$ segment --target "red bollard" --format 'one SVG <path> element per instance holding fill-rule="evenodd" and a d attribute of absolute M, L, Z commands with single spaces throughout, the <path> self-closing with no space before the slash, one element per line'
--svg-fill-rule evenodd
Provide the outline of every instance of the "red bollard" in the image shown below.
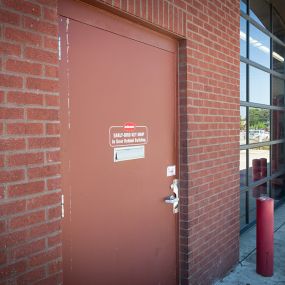
<path fill-rule="evenodd" d="M 256 271 L 257 273 L 266 277 L 269 277 L 273 275 L 273 267 L 274 245 L 274 199 L 267 197 L 261 197 L 256 199 Z"/>

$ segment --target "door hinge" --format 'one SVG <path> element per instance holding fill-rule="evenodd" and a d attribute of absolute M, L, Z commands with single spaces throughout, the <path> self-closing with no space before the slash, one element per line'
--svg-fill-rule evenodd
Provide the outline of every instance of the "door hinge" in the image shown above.
<path fill-rule="evenodd" d="M 61 218 L 64 218 L 64 196 L 62 193 L 61 198 Z"/>
<path fill-rule="evenodd" d="M 58 59 L 60 62 L 61 58 L 61 38 L 62 37 L 58 36 Z"/>

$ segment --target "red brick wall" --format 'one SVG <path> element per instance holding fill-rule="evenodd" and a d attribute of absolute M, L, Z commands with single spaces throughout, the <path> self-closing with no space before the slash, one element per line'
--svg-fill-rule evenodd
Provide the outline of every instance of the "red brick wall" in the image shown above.
<path fill-rule="evenodd" d="M 180 41 L 179 75 L 180 97 L 180 125 L 181 151 L 180 161 L 181 191 L 180 238 L 181 280 L 182 284 L 210 284 L 230 269 L 238 261 L 239 232 L 239 0 L 108 0 L 99 2 L 154 26 L 185 39 Z M 56 0 L 0 0 L 1 5 L 0 16 L 0 48 L 1 52 L 0 63 L 0 101 L 1 105 L 0 114 L 0 183 L 0 280 L 17 280 L 20 285 L 24 279 L 28 285 L 31 279 L 36 284 L 60 284 L 61 280 L 60 205 L 60 192 L 59 145 L 57 35 Z M 8 285 L 6 281 L 0 281 L 0 285 Z"/>
<path fill-rule="evenodd" d="M 0 266 L 0 284 L 58 284 L 61 279 L 60 267 L 61 261 L 60 216 L 59 208 L 60 200 L 59 180 L 60 176 L 59 145 L 59 105 L 58 82 L 57 29 L 57 18 L 56 1 L 48 1 L 0 0 L 0 129 Z"/>

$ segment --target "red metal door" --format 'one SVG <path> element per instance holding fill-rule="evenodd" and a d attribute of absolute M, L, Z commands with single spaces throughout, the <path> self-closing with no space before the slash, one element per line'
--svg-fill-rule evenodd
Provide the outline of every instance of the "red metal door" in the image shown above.
<path fill-rule="evenodd" d="M 76 4 L 69 1 L 61 7 L 60 28 L 61 47 L 60 60 L 61 115 L 62 128 L 63 190 L 65 197 L 65 216 L 63 220 L 64 257 L 64 285 L 82 284 L 117 285 L 123 284 L 150 285 L 154 284 L 173 285 L 177 283 L 177 215 L 173 214 L 172 207 L 164 202 L 164 198 L 171 194 L 170 185 L 176 176 L 172 168 L 167 172 L 167 166 L 176 165 L 176 41 L 85 4 Z"/>

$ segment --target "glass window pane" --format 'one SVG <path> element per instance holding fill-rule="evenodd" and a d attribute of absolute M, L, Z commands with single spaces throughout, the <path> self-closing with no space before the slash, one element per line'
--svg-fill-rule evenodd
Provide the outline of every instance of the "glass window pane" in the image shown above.
<path fill-rule="evenodd" d="M 285 40 L 285 25 L 284 21 L 278 12 L 277 13 L 275 9 L 273 9 L 273 16 L 272 20 L 273 24 L 273 34 L 277 37 L 284 42 Z"/>
<path fill-rule="evenodd" d="M 246 107 L 240 107 L 240 145 L 242 145 L 246 144 L 246 129 L 247 125 L 246 118 Z"/>
<path fill-rule="evenodd" d="M 250 23 L 249 52 L 249 58 L 254 61 L 268 68 L 270 68 L 270 37 L 268 36 L 252 25 Z"/>
<path fill-rule="evenodd" d="M 283 144 L 278 144 L 272 145 L 272 156 L 271 169 L 272 173 L 275 173 L 285 168 L 285 144 L 281 143 Z"/>
<path fill-rule="evenodd" d="M 283 175 L 276 178 L 272 179 L 271 184 L 271 197 L 277 202 L 283 198 L 285 197 L 285 175 Z"/>
<path fill-rule="evenodd" d="M 273 140 L 281 139 L 285 137 L 285 113 L 284 111 L 274 110 L 273 113 L 272 120 L 273 136 Z"/>
<path fill-rule="evenodd" d="M 285 47 L 274 41 L 273 42 L 273 54 L 272 52 L 273 60 L 273 70 L 280 73 L 284 74 L 285 69 L 285 65 L 284 61 L 285 57 Z"/>
<path fill-rule="evenodd" d="M 240 194 L 240 228 L 243 228 L 246 224 L 246 193 L 245 191 L 241 191 Z"/>
<path fill-rule="evenodd" d="M 240 150 L 240 187 L 246 186 L 247 184 L 247 171 L 246 164 L 247 166 L 246 159 L 246 150 Z"/>
<path fill-rule="evenodd" d="M 255 192 L 256 192 L 254 189 L 250 189 L 248 193 L 248 204 L 249 214 L 248 212 L 249 218 L 249 223 L 250 223 L 256 220 L 256 196 Z"/>
<path fill-rule="evenodd" d="M 269 105 L 270 103 L 270 74 L 261 70 L 258 69 L 250 66 L 249 73 L 249 101 L 251 102 Z"/>
<path fill-rule="evenodd" d="M 250 17 L 265 28 L 269 31 L 270 31 L 270 7 L 269 5 L 266 1 L 262 0 L 251 0 L 250 3 Z"/>
<path fill-rule="evenodd" d="M 275 106 L 281 106 L 281 107 L 285 105 L 284 103 L 285 87 L 285 81 L 281 79 L 274 77 L 273 76 L 272 83 L 272 97 L 273 95 L 272 104 Z"/>
<path fill-rule="evenodd" d="M 246 64 L 242 62 L 240 62 L 240 100 L 242 101 L 246 101 Z"/>
<path fill-rule="evenodd" d="M 269 160 L 270 156 L 269 146 L 266 146 L 262 147 L 250 149 L 249 150 L 249 180 L 251 183 L 259 180 L 266 177 L 270 170 L 269 166 L 270 166 Z"/>
<path fill-rule="evenodd" d="M 256 143 L 265 142 L 270 140 L 270 110 L 267 109 L 255 108 L 250 107 L 249 110 L 249 119 L 248 117 L 249 123 L 249 143 Z"/>
<path fill-rule="evenodd" d="M 240 3 L 240 10 L 244 12 L 245 13 L 247 13 L 247 0 L 241 0 Z"/>
<path fill-rule="evenodd" d="M 245 57 L 247 56 L 246 47 L 247 39 L 246 22 L 247 22 L 244 18 L 240 17 L 240 55 Z"/>

